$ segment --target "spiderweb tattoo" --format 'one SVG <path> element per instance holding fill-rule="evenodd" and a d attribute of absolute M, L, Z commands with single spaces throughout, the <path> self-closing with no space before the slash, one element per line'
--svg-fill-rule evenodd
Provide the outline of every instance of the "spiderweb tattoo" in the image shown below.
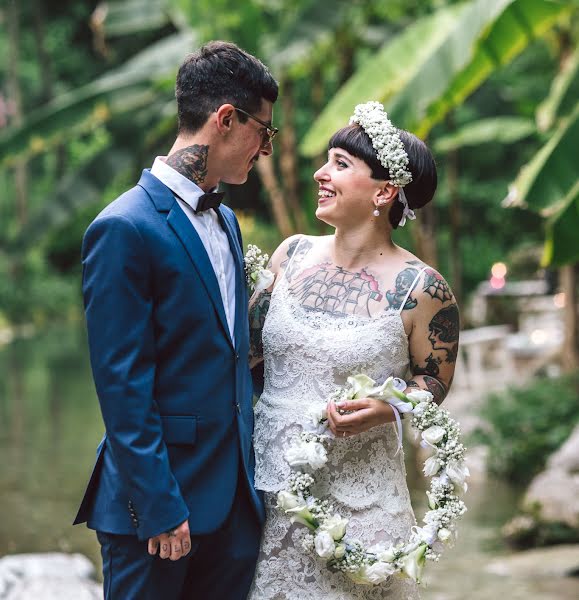
<path fill-rule="evenodd" d="M 448 285 L 444 279 L 439 274 L 432 270 L 428 270 L 425 272 L 424 291 L 426 293 L 434 299 L 438 299 L 443 303 L 452 299 L 452 294 Z"/>

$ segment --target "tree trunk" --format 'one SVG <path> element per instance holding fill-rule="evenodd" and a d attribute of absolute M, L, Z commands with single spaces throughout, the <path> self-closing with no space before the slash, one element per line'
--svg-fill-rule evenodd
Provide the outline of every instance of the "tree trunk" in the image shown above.
<path fill-rule="evenodd" d="M 6 26 L 8 35 L 7 80 L 8 97 L 13 103 L 13 124 L 19 126 L 22 122 L 22 98 L 20 84 L 18 77 L 19 67 L 20 22 L 19 4 L 17 0 L 8 0 L 6 12 Z M 23 226 L 27 219 L 28 208 L 27 193 L 27 164 L 25 160 L 20 159 L 15 162 L 14 170 L 16 197 L 16 211 L 18 222 Z"/>
<path fill-rule="evenodd" d="M 561 280 L 561 288 L 565 298 L 564 311 L 564 327 L 565 335 L 562 360 L 564 370 L 571 371 L 577 369 L 579 362 L 579 325 L 578 312 L 577 275 L 577 265 L 568 265 L 561 268 L 560 272 Z"/>
<path fill-rule="evenodd" d="M 283 128 L 281 132 L 279 163 L 286 201 L 292 213 L 293 219 L 298 231 L 302 233 L 306 233 L 306 224 L 300 200 L 297 151 L 297 144 L 295 128 L 295 109 L 292 80 L 287 76 L 282 82 L 280 87 L 282 91 L 281 98 L 281 108 L 283 115 Z"/>
<path fill-rule="evenodd" d="M 35 0 L 34 5 L 33 26 L 36 49 L 40 70 L 40 74 L 42 86 L 42 102 L 48 102 L 53 96 L 53 74 L 52 63 L 50 55 L 46 50 L 45 39 L 45 18 L 44 3 L 39 0 Z"/>
<path fill-rule="evenodd" d="M 263 157 L 258 160 L 256 164 L 256 168 L 262 183 L 269 197 L 271 203 L 274 220 L 280 232 L 285 239 L 295 233 L 294 231 L 282 191 L 275 173 L 273 157 L 269 157 Z"/>
<path fill-rule="evenodd" d="M 452 284 L 453 292 L 459 305 L 461 304 L 462 296 L 462 258 L 460 246 L 461 224 L 461 201 L 458 188 L 459 178 L 459 159 L 457 150 L 452 150 L 448 155 L 448 186 L 450 197 L 450 213 L 449 217 L 450 225 L 450 277 Z"/>

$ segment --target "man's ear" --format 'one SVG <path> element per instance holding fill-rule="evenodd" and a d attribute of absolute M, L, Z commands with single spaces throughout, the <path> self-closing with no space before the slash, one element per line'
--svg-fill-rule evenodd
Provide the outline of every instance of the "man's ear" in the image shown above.
<path fill-rule="evenodd" d="M 216 114 L 216 124 L 218 132 L 224 135 L 230 132 L 234 122 L 234 117 L 235 109 L 232 104 L 223 104 L 217 109 Z"/>

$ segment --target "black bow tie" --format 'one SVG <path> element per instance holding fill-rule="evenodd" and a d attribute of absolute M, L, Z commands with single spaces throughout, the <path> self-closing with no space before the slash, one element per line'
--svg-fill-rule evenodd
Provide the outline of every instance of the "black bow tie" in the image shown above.
<path fill-rule="evenodd" d="M 224 196 L 224 192 L 214 192 L 210 193 L 206 193 L 200 196 L 198 200 L 197 208 L 194 213 L 199 213 L 203 211 L 207 210 L 211 208 L 216 209 L 220 204 Z"/>

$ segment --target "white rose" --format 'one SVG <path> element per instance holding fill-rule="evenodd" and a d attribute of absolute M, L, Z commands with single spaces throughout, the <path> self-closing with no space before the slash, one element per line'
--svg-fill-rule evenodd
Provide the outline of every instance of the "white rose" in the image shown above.
<path fill-rule="evenodd" d="M 368 581 L 373 584 L 378 584 L 383 582 L 391 575 L 396 571 L 395 567 L 390 563 L 379 561 L 365 568 L 365 576 Z"/>
<path fill-rule="evenodd" d="M 446 473 L 452 482 L 460 487 L 464 486 L 466 477 L 470 475 L 469 469 L 464 463 L 464 461 L 450 460 L 447 464 L 445 469 Z"/>
<path fill-rule="evenodd" d="M 274 273 L 266 269 L 261 269 L 257 274 L 256 279 L 254 285 L 254 292 L 260 292 L 270 287 L 273 283 L 275 279 Z"/>
<path fill-rule="evenodd" d="M 393 562 L 397 554 L 393 546 L 386 547 L 386 544 L 380 543 L 368 548 L 368 552 L 375 555 L 378 560 L 384 562 Z"/>
<path fill-rule="evenodd" d="M 335 544 L 333 538 L 327 531 L 321 531 L 316 534 L 314 542 L 316 552 L 321 558 L 328 559 L 334 556 Z"/>
<path fill-rule="evenodd" d="M 417 404 L 423 402 L 427 403 L 432 401 L 433 397 L 432 393 L 421 389 L 417 389 L 412 391 L 407 394 L 406 393 L 407 397 Z"/>
<path fill-rule="evenodd" d="M 425 556 L 427 545 L 422 543 L 418 548 L 401 559 L 402 567 L 402 572 L 415 581 L 419 582 L 425 562 Z"/>
<path fill-rule="evenodd" d="M 291 467 L 308 466 L 315 470 L 321 468 L 327 461 L 327 452 L 323 445 L 317 442 L 310 441 L 312 442 L 302 442 L 299 444 L 291 447 L 286 451 L 285 456 L 286 460 Z"/>
<path fill-rule="evenodd" d="M 286 510 L 293 509 L 301 505 L 305 506 L 303 502 L 301 502 L 298 496 L 292 493 L 283 490 L 278 493 L 277 500 L 277 507 L 281 509 Z"/>
<path fill-rule="evenodd" d="M 412 411 L 414 415 L 418 416 L 418 417 L 422 415 L 426 409 L 428 405 L 428 402 L 422 402 L 420 403 L 414 407 L 413 411 Z"/>
<path fill-rule="evenodd" d="M 446 543 L 448 543 L 452 538 L 452 532 L 446 528 L 441 528 L 438 532 L 438 538 L 441 542 Z"/>
<path fill-rule="evenodd" d="M 346 527 L 349 520 L 345 519 L 336 514 L 324 520 L 320 527 L 321 530 L 326 531 L 331 535 L 333 539 L 337 541 L 341 540 L 344 536 L 346 532 Z"/>
<path fill-rule="evenodd" d="M 443 438 L 446 432 L 443 427 L 434 425 L 422 432 L 422 439 L 431 445 L 435 445 L 439 443 Z"/>
<path fill-rule="evenodd" d="M 346 545 L 342 543 L 338 544 L 337 543 L 334 553 L 334 558 L 339 559 L 343 558 L 346 552 Z"/>
<path fill-rule="evenodd" d="M 441 464 L 436 456 L 432 456 L 426 459 L 423 470 L 425 476 L 430 477 L 434 476 L 440 470 Z"/>

